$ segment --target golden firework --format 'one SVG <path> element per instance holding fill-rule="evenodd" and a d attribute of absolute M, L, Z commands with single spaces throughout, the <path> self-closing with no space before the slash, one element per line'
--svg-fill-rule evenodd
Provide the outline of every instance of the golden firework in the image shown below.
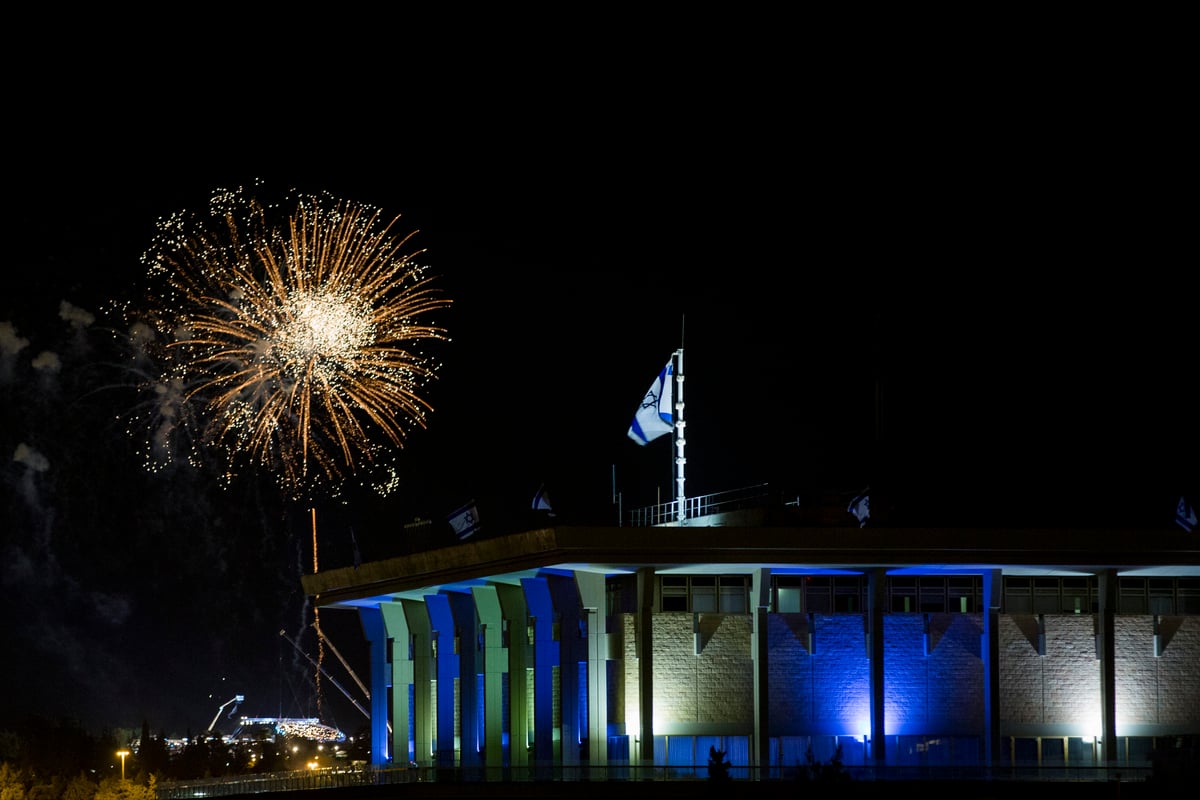
<path fill-rule="evenodd" d="M 367 477 L 382 495 L 394 488 L 394 473 L 385 463 L 414 426 L 424 427 L 431 407 L 420 395 L 421 388 L 436 376 L 438 365 L 415 349 L 425 342 L 448 339 L 444 328 L 423 321 L 432 313 L 451 304 L 433 285 L 426 269 L 413 260 L 424 251 L 404 252 L 413 234 L 394 235 L 399 216 L 386 223 L 379 208 L 322 195 L 293 195 L 282 204 L 267 206 L 242 189 L 217 191 L 204 214 L 179 213 L 159 223 L 159 232 L 143 259 L 153 280 L 165 287 L 143 319 L 162 337 L 162 373 L 156 384 L 182 387 L 182 402 L 200 423 L 199 446 L 216 448 L 228 456 L 227 478 L 244 462 L 271 473 L 295 496 L 336 488 L 351 476 Z"/>

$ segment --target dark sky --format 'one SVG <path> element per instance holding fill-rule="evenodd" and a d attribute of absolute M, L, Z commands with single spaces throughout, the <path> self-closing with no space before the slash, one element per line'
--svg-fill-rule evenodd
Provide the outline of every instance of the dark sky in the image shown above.
<path fill-rule="evenodd" d="M 107 351 L 105 305 L 137 293 L 156 218 L 204 203 L 213 189 L 265 180 L 268 187 L 328 193 L 397 214 L 454 306 L 441 317 L 453 340 L 435 348 L 443 370 L 426 395 L 436 410 L 403 450 L 403 484 L 393 496 L 318 503 L 318 548 L 323 568 L 382 558 L 453 540 L 444 515 L 476 498 L 486 537 L 523 525 L 535 490 L 545 481 L 561 523 L 614 523 L 613 476 L 627 509 L 672 493 L 668 440 L 638 448 L 625 435 L 636 404 L 671 352 L 684 346 L 689 495 L 767 483 L 782 496 L 848 495 L 871 485 L 904 524 L 979 527 L 1065 525 L 1171 527 L 1175 499 L 1196 487 L 1194 244 L 1184 238 L 1183 208 L 1165 191 L 1178 146 L 1174 112 L 1108 80 L 1084 81 L 1070 94 L 1014 91 L 991 72 L 969 93 L 917 70 L 911 84 L 878 76 L 838 93 L 822 82 L 722 94 L 723 104 L 698 91 L 659 104 L 645 90 L 616 116 L 620 92 L 600 102 L 458 109 L 451 124 L 305 131 L 307 137 L 188 137 L 167 124 L 165 101 L 149 117 L 87 95 L 91 134 L 72 132 L 66 110 L 24 127 L 11 189 L 9 255 L 0 302 L 0 452 L 4 452 L 0 634 L 6 643 L 0 729 L 30 713 L 181 734 L 206 728 L 221 702 L 245 693 L 244 715 L 315 716 L 311 668 L 278 631 L 317 653 L 298 576 L 312 567 L 311 512 L 253 479 L 223 491 L 205 469 L 146 474 L 116 419 L 134 400 Z M 365 720 L 327 683 L 321 715 L 351 731 Z M 356 619 L 322 619 L 342 652 L 362 658 Z M 435 520 L 437 533 L 420 541 L 402 527 L 418 516 Z M 355 682 L 327 655 L 330 673 L 357 697 Z M 85 325 L 61 317 L 62 302 L 93 316 Z"/>

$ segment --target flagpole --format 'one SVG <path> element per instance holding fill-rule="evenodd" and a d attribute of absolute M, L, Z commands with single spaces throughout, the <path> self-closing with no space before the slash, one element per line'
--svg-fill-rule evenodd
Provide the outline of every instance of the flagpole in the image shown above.
<path fill-rule="evenodd" d="M 684 381 L 683 366 L 683 347 L 675 352 L 675 367 L 676 379 L 674 426 L 676 501 L 677 505 L 677 522 L 680 527 L 686 525 L 685 465 L 686 464 L 685 449 L 686 441 L 684 433 L 686 425 L 684 414 L 683 385 Z"/>

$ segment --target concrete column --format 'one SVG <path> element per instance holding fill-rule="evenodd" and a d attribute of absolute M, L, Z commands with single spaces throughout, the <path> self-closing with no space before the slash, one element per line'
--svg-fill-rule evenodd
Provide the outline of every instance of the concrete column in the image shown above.
<path fill-rule="evenodd" d="M 390 648 L 388 663 L 383 664 L 389 679 L 385 686 L 376 678 L 372 651 L 371 688 L 371 731 L 373 737 L 379 717 L 383 717 L 385 738 L 388 738 L 387 757 L 392 766 L 405 766 L 414 756 L 408 751 L 412 743 L 412 732 L 408 726 L 409 710 L 408 687 L 413 684 L 413 659 L 409 651 L 410 639 L 407 620 L 400 603 L 380 603 L 378 609 L 379 619 L 388 633 Z M 385 728 L 389 715 L 392 721 L 390 736 Z M 371 747 L 371 764 L 380 757 Z M 395 688 L 391 693 L 391 709 L 388 708 L 388 687 Z"/>
<path fill-rule="evenodd" d="M 559 653 L 554 634 L 554 610 L 548 584 L 545 578 L 523 578 L 521 582 L 534 631 L 533 655 L 534 705 L 533 762 L 536 777 L 550 777 L 556 761 L 553 720 L 554 703 L 553 684 L 555 668 L 559 666 Z"/>
<path fill-rule="evenodd" d="M 750 605 L 754 612 L 752 646 L 752 656 L 754 667 L 753 685 L 754 697 L 754 738 L 750 752 L 753 766 L 758 768 L 758 777 L 765 777 L 770 764 L 770 725 L 769 648 L 768 625 L 771 595 L 770 590 L 771 574 L 769 569 L 759 569 L 752 572 L 751 600 Z"/>
<path fill-rule="evenodd" d="M 414 760 L 421 766 L 429 766 L 433 755 L 434 732 L 433 727 L 434 710 L 432 696 L 432 682 L 437 672 L 433 650 L 433 633 L 427 608 L 424 602 L 416 600 L 403 600 L 398 604 L 385 604 L 380 607 L 393 634 L 393 740 L 399 742 L 403 731 L 405 740 L 411 735 Z M 409 732 L 410 702 L 407 687 L 411 682 L 413 689 L 411 704 L 412 728 Z M 407 629 L 407 637 L 402 641 L 397 633 Z M 394 753 L 409 749 L 406 741 L 403 748 L 397 747 Z M 402 613 L 397 613 L 397 606 Z"/>
<path fill-rule="evenodd" d="M 519 771 L 522 776 L 529 763 L 530 728 L 528 723 L 529 711 L 527 699 L 530 688 L 527 676 L 532 664 L 532 643 L 529 636 L 529 615 L 523 591 L 520 587 L 500 583 L 496 588 L 499 601 L 509 628 L 508 645 L 509 695 L 509 724 L 510 730 L 508 763 L 513 771 Z"/>
<path fill-rule="evenodd" d="M 1099 659 L 1101 699 L 1101 724 L 1104 760 L 1111 764 L 1119 759 L 1116 733 L 1115 620 L 1118 580 L 1116 569 L 1107 569 L 1098 574 L 1099 607 L 1098 612 L 1097 651 Z"/>
<path fill-rule="evenodd" d="M 459 721 L 459 735 L 458 758 L 460 767 L 472 769 L 482 768 L 484 761 L 484 737 L 479 725 L 479 718 L 483 709 L 478 684 L 482 669 L 481 629 L 474 598 L 470 593 L 454 591 L 446 593 L 454 620 L 457 642 L 457 662 Z"/>
<path fill-rule="evenodd" d="M 605 576 L 601 573 L 585 572 L 576 572 L 575 576 L 584 613 L 586 630 L 586 676 L 582 677 L 587 680 L 588 725 L 586 733 L 588 744 L 589 779 L 602 780 L 606 778 L 608 731 L 607 631 L 606 627 L 607 603 Z"/>
<path fill-rule="evenodd" d="M 985 764 L 989 769 L 1004 759 L 1000 734 L 999 626 L 998 621 L 1002 603 L 1003 585 L 1001 569 L 985 570 L 982 575 L 983 605 L 982 613 L 983 631 L 981 635 L 981 654 L 983 670 L 984 710 L 984 752 Z"/>
<path fill-rule="evenodd" d="M 871 717 L 871 755 L 875 766 L 886 766 L 886 759 L 884 661 L 884 614 L 887 602 L 887 574 L 884 568 L 873 568 L 868 573 L 868 608 L 866 614 L 866 640 L 870 674 L 869 682 Z"/>
<path fill-rule="evenodd" d="M 381 610 L 377 607 L 359 607 L 359 617 L 365 639 L 368 643 L 370 690 L 371 765 L 378 768 L 389 765 L 395 751 L 395 745 L 388 733 L 388 717 L 387 690 L 392 681 L 389 656 L 391 643 Z M 407 736 L 403 743 L 407 751 Z M 402 762 L 407 764 L 407 756 Z"/>
<path fill-rule="evenodd" d="M 436 685 L 436 740 L 435 763 L 440 770 L 456 767 L 455 722 L 455 683 L 459 676 L 455 623 L 448 594 L 425 595 L 425 606 L 429 616 L 435 655 L 434 661 Z"/>
<path fill-rule="evenodd" d="M 631 760 L 644 769 L 646 777 L 651 774 L 649 770 L 653 765 L 654 751 L 653 741 L 654 729 L 653 701 L 654 697 L 653 666 L 653 615 L 656 587 L 656 577 L 653 568 L 642 568 L 637 571 L 637 598 L 638 610 L 635 636 L 637 649 L 639 696 L 639 729 L 636 733 L 636 752 L 631 752 Z"/>
<path fill-rule="evenodd" d="M 578 766 L 581 760 L 582 737 L 586 734 L 581 729 L 581 718 L 586 711 L 580 698 L 581 690 L 586 690 L 586 665 L 581 669 L 580 664 L 587 658 L 585 625 L 577 581 L 559 574 L 548 574 L 547 579 L 559 632 L 557 644 L 559 653 L 559 700 L 561 712 L 561 733 L 559 739 L 561 751 L 558 755 L 564 768 Z M 564 772 L 564 780 L 578 778 L 578 772 Z"/>
<path fill-rule="evenodd" d="M 484 748 L 484 761 L 489 779 L 500 780 L 504 763 L 503 740 L 503 699 L 504 677 L 508 670 L 507 650 L 503 641 L 503 618 L 495 586 L 477 586 L 472 588 L 476 613 L 480 626 L 483 643 L 482 664 L 480 668 L 484 676 L 484 717 L 485 721 Z"/>

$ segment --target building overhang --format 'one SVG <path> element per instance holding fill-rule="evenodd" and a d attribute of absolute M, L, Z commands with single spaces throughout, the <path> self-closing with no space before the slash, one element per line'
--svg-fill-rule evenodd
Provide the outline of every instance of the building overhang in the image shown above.
<path fill-rule="evenodd" d="M 471 586 L 511 583 L 549 571 L 626 574 L 649 568 L 655 572 L 713 572 L 726 574 L 764 569 L 794 573 L 819 572 L 853 574 L 875 569 L 904 574 L 969 574 L 995 570 L 1012 575 L 1083 575 L 1114 571 L 1120 575 L 1200 576 L 1200 537 L 1182 530 L 986 529 L 844 528 L 659 526 L 653 527 L 563 527 L 543 528 L 490 539 L 463 542 L 453 546 L 301 576 L 302 587 L 318 606 L 368 606 L 450 590 L 469 591 Z"/>

